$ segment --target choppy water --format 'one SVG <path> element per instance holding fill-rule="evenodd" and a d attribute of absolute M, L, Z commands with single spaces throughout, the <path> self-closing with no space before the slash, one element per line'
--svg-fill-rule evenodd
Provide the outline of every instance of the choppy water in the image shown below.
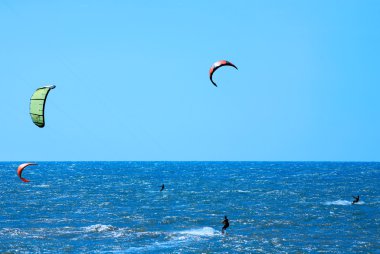
<path fill-rule="evenodd" d="M 0 167 L 0 252 L 29 253 L 41 252 L 48 253 L 77 252 L 136 253 L 367 253 L 380 253 L 380 163 L 255 162 L 41 162 L 24 170 L 23 176 L 32 182 L 22 183 L 15 174 L 19 162 L 1 162 Z M 224 214 L 229 217 L 231 225 L 225 237 L 220 232 Z M 361 203 L 351 206 L 352 195 L 361 194 Z M 166 188 L 163 192 L 158 191 L 163 182 Z"/>

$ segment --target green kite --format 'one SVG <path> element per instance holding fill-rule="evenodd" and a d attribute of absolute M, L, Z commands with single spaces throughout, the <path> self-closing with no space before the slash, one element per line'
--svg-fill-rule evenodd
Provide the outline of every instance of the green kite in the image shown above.
<path fill-rule="evenodd" d="M 45 126 L 44 114 L 46 98 L 51 89 L 53 89 L 56 87 L 53 85 L 51 86 L 47 86 L 39 88 L 34 92 L 30 100 L 30 115 L 32 120 L 34 124 L 41 128 Z"/>

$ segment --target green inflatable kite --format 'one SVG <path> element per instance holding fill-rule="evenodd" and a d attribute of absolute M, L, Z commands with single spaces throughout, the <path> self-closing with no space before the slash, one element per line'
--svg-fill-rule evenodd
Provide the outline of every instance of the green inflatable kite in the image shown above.
<path fill-rule="evenodd" d="M 34 124 L 41 128 L 45 126 L 44 114 L 45 104 L 47 96 L 51 89 L 53 89 L 56 87 L 53 85 L 51 86 L 47 86 L 39 88 L 34 92 L 30 100 L 30 115 L 32 120 Z"/>

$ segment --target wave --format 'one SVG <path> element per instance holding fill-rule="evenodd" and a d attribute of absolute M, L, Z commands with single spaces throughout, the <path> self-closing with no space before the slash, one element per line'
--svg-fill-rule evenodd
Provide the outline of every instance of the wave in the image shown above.
<path fill-rule="evenodd" d="M 186 235 L 199 236 L 212 236 L 219 235 L 220 233 L 214 229 L 210 227 L 202 227 L 204 228 L 200 228 L 194 229 L 186 230 L 174 232 L 174 234 Z"/>
<path fill-rule="evenodd" d="M 169 237 L 163 242 L 155 242 L 151 244 L 144 246 L 139 246 L 134 247 L 132 246 L 125 250 L 123 250 L 123 253 L 138 253 L 147 252 L 158 253 L 162 250 L 186 246 L 190 245 L 194 240 L 198 241 L 202 239 L 207 239 L 203 237 L 208 237 L 217 235 L 221 234 L 211 227 L 203 227 L 201 228 L 195 228 L 187 230 L 177 231 L 172 232 L 168 233 L 164 232 L 145 232 L 140 234 L 159 237 L 162 233 L 163 234 Z"/>
<path fill-rule="evenodd" d="M 223 193 L 251 193 L 251 191 L 245 190 L 224 190 L 219 192 Z"/>
<path fill-rule="evenodd" d="M 33 187 L 47 188 L 48 188 L 51 186 L 47 184 L 39 184 L 41 185 L 36 185 Z"/>
<path fill-rule="evenodd" d="M 177 216 L 166 216 L 161 220 L 162 224 L 171 224 L 181 220 L 181 218 Z"/>
<path fill-rule="evenodd" d="M 87 232 L 102 232 L 113 231 L 117 229 L 118 228 L 111 226 L 113 225 L 106 225 L 98 224 L 94 224 L 96 225 L 92 225 L 87 227 L 83 227 L 84 231 Z"/>
<path fill-rule="evenodd" d="M 0 235 L 4 235 L 17 236 L 23 236 L 27 235 L 27 233 L 18 228 L 5 228 L 0 230 Z"/>
<path fill-rule="evenodd" d="M 352 205 L 352 201 L 344 200 L 337 200 L 335 201 L 330 201 L 323 203 L 326 205 L 342 205 L 340 206 Z M 365 203 L 363 201 L 360 201 L 354 205 L 361 205 Z"/>

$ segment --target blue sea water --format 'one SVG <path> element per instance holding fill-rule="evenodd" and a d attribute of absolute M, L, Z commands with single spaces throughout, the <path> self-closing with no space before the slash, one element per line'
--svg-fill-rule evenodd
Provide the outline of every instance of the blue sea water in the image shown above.
<path fill-rule="evenodd" d="M 23 176 L 32 182 L 22 183 L 15 173 L 20 162 L 0 162 L 0 253 L 208 253 L 380 253 L 380 163 L 296 162 L 41 162 L 24 170 Z M 225 214 L 230 218 L 230 227 L 225 235 L 221 234 L 222 221 Z M 351 205 L 352 195 L 361 195 L 359 204 Z M 159 192 L 162 182 L 166 185 L 164 191 Z"/>

